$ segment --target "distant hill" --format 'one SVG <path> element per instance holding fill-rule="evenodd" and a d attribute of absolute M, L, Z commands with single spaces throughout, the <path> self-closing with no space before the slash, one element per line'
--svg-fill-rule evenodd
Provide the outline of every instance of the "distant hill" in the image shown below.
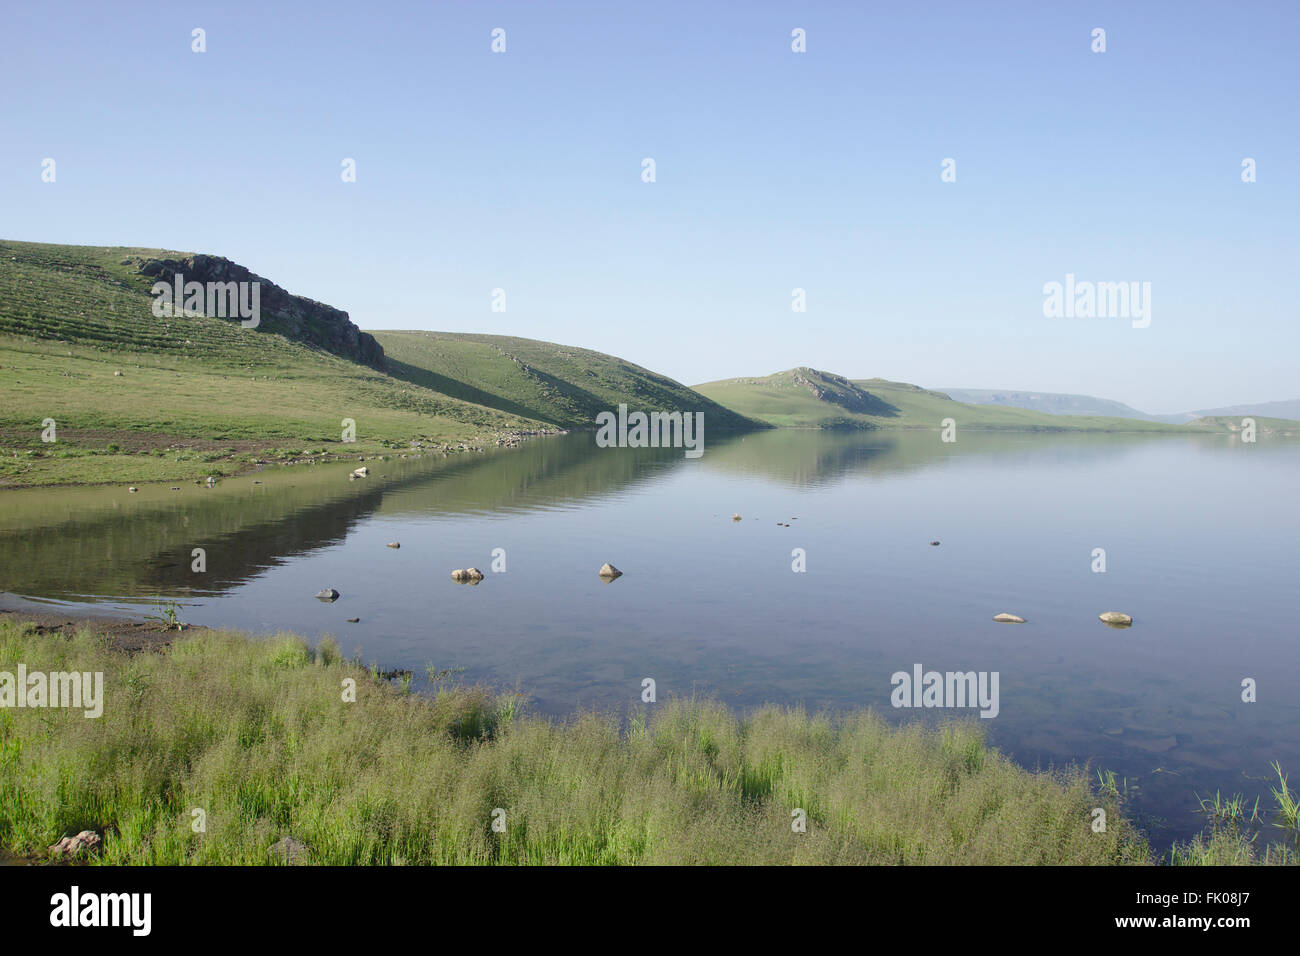
<path fill-rule="evenodd" d="M 1279 419 L 1300 420 L 1300 400 L 1288 400 L 1231 406 L 1188 413 L 1188 418 L 1233 417 L 1238 418 L 1246 416 Z"/>
<path fill-rule="evenodd" d="M 1081 395 L 1039 392 L 1002 390 L 943 388 L 939 390 L 959 402 L 981 405 L 994 405 L 1019 408 L 1058 415 L 1087 415 L 1126 418 L 1147 421 L 1185 421 L 1190 419 L 1178 419 L 1174 416 L 1156 416 L 1138 410 L 1120 402 Z"/>
<path fill-rule="evenodd" d="M 841 376 L 806 367 L 801 367 L 763 377 L 729 379 L 695 386 L 695 390 L 751 418 L 779 426 L 870 429 L 879 427 L 879 419 L 896 417 L 898 409 L 881 398 Z"/>
<path fill-rule="evenodd" d="M 1282 401 L 1247 404 L 1173 414 L 1148 414 L 1120 402 L 1088 396 L 1057 393 L 1005 390 L 944 388 L 940 390 L 958 401 L 975 404 L 1022 408 L 1057 415 L 1098 415 L 1174 424 L 1186 424 L 1198 419 L 1213 417 L 1250 416 L 1300 420 L 1300 400 Z"/>
<path fill-rule="evenodd" d="M 778 426 L 828 428 L 939 428 L 943 418 L 953 418 L 960 428 L 1059 431 L 1176 431 L 1166 424 L 1114 417 L 1053 415 L 1038 411 L 994 405 L 967 404 L 955 401 L 945 393 L 882 379 L 849 380 L 843 376 L 802 367 L 759 378 L 736 378 L 696 385 L 695 390 L 742 414 Z"/>
<path fill-rule="evenodd" d="M 704 411 L 706 428 L 728 430 L 764 427 L 672 379 L 616 357 L 588 349 L 523 338 L 484 334 L 416 331 L 376 331 L 375 336 L 384 349 L 391 374 L 406 381 L 485 406 L 567 428 L 593 428 L 597 414 L 626 403 L 632 411 Z"/>

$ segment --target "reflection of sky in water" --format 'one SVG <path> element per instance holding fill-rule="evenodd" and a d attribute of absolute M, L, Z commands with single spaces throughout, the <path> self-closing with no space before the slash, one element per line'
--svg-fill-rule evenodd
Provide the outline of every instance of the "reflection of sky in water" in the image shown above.
<path fill-rule="evenodd" d="M 79 589 L 77 571 L 25 582 L 21 557 L 72 546 L 83 565 L 128 574 L 138 596 L 171 593 L 188 583 L 188 547 L 207 543 L 211 595 L 197 597 L 181 616 L 195 623 L 336 635 L 343 650 L 389 666 L 465 667 L 464 678 L 521 688 L 541 712 L 561 715 L 581 706 L 620 708 L 639 698 L 642 677 L 654 677 L 661 697 L 699 692 L 745 708 L 769 701 L 835 709 L 871 705 L 910 721 L 936 712 L 891 710 L 889 675 L 919 662 L 928 670 L 999 670 L 1002 712 L 986 723 L 995 743 L 1029 767 L 1087 761 L 1138 780 L 1138 811 L 1166 819 L 1177 836 L 1193 829 L 1193 791 L 1267 795 L 1270 760 L 1299 772 L 1300 657 L 1295 650 L 1295 544 L 1300 521 L 1294 490 L 1300 447 L 1246 447 L 1216 439 L 964 435 L 956 445 L 940 445 L 937 434 L 885 437 L 782 431 L 711 443 L 703 459 L 593 448 L 588 435 L 532 443 L 522 451 L 437 463 L 379 463 L 364 489 L 347 486 L 338 467 L 317 466 L 311 478 L 230 481 L 216 492 L 147 490 L 150 501 L 103 504 L 120 490 L 77 492 L 78 529 L 22 530 L 20 548 L 3 559 L 4 585 L 26 594 L 68 597 Z M 456 585 L 448 572 L 475 564 L 489 575 L 477 588 Z M 1130 630 L 1107 629 L 1096 614 L 1113 608 L 1135 616 Z M 1240 703 L 1240 680 L 1258 679 L 1260 703 Z M 610 585 L 595 574 L 605 560 L 626 572 Z M 1026 625 L 998 625 L 989 619 L 1002 610 L 1028 618 Z M 1108 573 L 1091 573 L 1094 547 L 1107 549 Z M 493 548 L 506 549 L 507 573 L 491 574 Z M 795 547 L 807 551 L 807 574 L 790 571 Z M 331 605 L 310 595 L 332 585 L 344 596 Z M 134 508 L 104 528 L 88 516 Z M 140 514 L 152 508 L 170 515 L 152 524 Z"/>

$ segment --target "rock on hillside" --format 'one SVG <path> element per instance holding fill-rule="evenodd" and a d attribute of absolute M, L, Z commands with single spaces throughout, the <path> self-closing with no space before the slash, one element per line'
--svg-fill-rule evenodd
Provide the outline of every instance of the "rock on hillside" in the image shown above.
<path fill-rule="evenodd" d="M 172 282 L 179 272 L 186 282 L 260 282 L 260 323 L 257 330 L 278 333 L 290 339 L 318 347 L 331 353 L 382 371 L 387 370 L 384 351 L 375 338 L 352 323 L 347 312 L 304 297 L 292 294 L 224 257 L 196 254 L 177 259 L 138 259 L 139 273 L 159 281 Z"/>

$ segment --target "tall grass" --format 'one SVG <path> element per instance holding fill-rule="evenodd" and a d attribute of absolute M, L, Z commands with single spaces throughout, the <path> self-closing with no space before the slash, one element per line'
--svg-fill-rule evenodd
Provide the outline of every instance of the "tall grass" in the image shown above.
<path fill-rule="evenodd" d="M 440 685 L 429 695 L 410 694 L 343 658 L 328 640 L 315 651 L 291 634 L 258 641 L 232 632 L 188 631 L 166 650 L 126 656 L 89 631 L 65 638 L 0 621 L 0 669 L 104 671 L 106 702 L 99 720 L 71 710 L 0 709 L 0 844 L 19 853 L 36 853 L 66 834 L 89 828 L 106 835 L 101 861 L 111 863 L 269 863 L 271 845 L 287 834 L 309 846 L 308 861 L 334 864 L 1011 863 L 1102 864 L 1148 862 L 1148 847 L 1109 799 L 1092 793 L 1082 773 L 1032 774 L 986 746 L 977 721 L 895 729 L 867 711 L 832 720 L 796 709 L 765 708 L 741 720 L 715 701 L 680 700 L 633 713 L 630 719 L 586 713 L 560 723 L 518 714 L 515 699 L 474 687 Z M 1091 831 L 1091 810 L 1107 807 L 1106 833 Z M 343 701 L 343 681 L 356 681 L 356 703 Z M 806 813 L 806 833 L 792 829 L 796 809 Z M 492 829 L 496 809 L 504 810 L 504 832 Z M 204 811 L 205 832 L 195 832 L 196 810 Z"/>

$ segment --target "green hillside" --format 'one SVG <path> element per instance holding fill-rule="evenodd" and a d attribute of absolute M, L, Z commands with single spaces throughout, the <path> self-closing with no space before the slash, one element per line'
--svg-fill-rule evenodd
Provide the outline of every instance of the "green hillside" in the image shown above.
<path fill-rule="evenodd" d="M 1275 418 L 1259 416 L 1209 416 L 1196 419 L 1183 427 L 1237 434 L 1242 431 L 1242 422 L 1244 417 L 1251 417 L 1255 423 L 1256 438 L 1279 438 L 1292 439 L 1300 437 L 1300 421 L 1287 418 Z"/>
<path fill-rule="evenodd" d="M 599 411 L 616 410 L 620 402 L 640 411 L 704 411 L 707 428 L 714 431 L 762 427 L 676 381 L 616 357 L 587 349 L 522 338 L 483 334 L 410 331 L 382 331 L 372 333 L 385 350 L 390 374 L 415 384 L 507 412 L 569 428 L 591 428 Z"/>
<path fill-rule="evenodd" d="M 137 248 L 82 247 L 0 241 L 0 485 L 173 480 L 234 473 L 257 461 L 318 459 L 335 455 L 368 455 L 420 444 L 453 448 L 502 440 L 509 433 L 547 428 L 543 423 L 462 401 L 265 329 L 244 328 L 238 321 L 189 314 L 157 319 L 152 313 L 151 277 L 136 273 L 142 261 L 183 258 L 184 254 Z M 342 442 L 342 419 L 356 421 L 356 444 Z M 321 326 L 304 325 L 302 315 L 295 317 L 305 336 L 321 338 Z M 55 442 L 42 442 L 43 421 L 55 420 Z M 326 317 L 345 314 L 321 306 Z"/>
<path fill-rule="evenodd" d="M 821 428 L 940 428 L 943 420 L 951 417 L 960 428 L 1048 431 L 1120 431 L 1177 432 L 1183 427 L 1135 420 L 1089 416 L 1057 416 L 1035 411 L 992 405 L 970 405 L 953 401 L 947 395 L 912 385 L 879 379 L 855 380 L 805 367 L 801 367 L 759 378 L 736 378 L 697 385 L 694 390 L 740 413 L 777 426 Z"/>

